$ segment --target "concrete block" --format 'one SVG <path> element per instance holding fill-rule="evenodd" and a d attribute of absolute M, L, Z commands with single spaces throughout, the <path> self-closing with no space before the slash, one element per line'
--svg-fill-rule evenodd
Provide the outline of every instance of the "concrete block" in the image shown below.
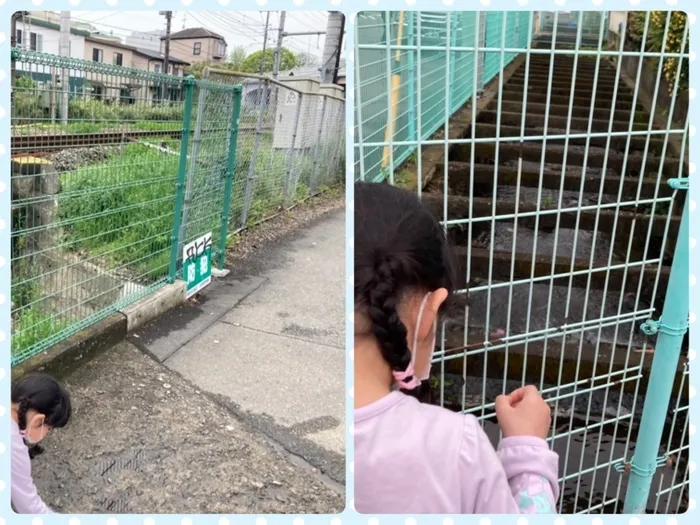
<path fill-rule="evenodd" d="M 121 310 L 127 321 L 127 331 L 130 332 L 134 331 L 168 311 L 183 303 L 184 299 L 186 285 L 185 281 L 179 280 L 174 283 L 169 284 L 144 298 L 132 304 Z"/>

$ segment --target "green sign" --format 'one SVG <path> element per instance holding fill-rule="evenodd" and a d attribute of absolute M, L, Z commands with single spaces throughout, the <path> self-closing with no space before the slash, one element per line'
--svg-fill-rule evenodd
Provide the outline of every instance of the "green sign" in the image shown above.
<path fill-rule="evenodd" d="M 183 278 L 187 283 L 185 299 L 187 299 L 199 292 L 211 282 L 212 272 L 212 234 L 209 233 L 185 245 L 183 249 Z"/>

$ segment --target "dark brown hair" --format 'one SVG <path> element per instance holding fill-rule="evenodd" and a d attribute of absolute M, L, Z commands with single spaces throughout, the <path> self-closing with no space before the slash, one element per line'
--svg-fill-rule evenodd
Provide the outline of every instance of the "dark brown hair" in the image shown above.
<path fill-rule="evenodd" d="M 443 229 L 438 221 L 413 193 L 386 184 L 356 183 L 354 187 L 355 224 L 354 297 L 356 312 L 367 314 L 371 322 L 372 332 L 379 344 L 384 360 L 396 371 L 405 371 L 410 362 L 411 356 L 407 341 L 407 330 L 398 314 L 398 306 L 403 295 L 409 290 L 434 291 L 442 287 L 453 292 L 455 280 L 453 257 Z"/>

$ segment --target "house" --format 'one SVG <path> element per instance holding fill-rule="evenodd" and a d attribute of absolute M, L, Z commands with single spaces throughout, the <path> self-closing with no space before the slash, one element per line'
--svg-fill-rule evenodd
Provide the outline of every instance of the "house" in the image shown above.
<path fill-rule="evenodd" d="M 59 47 L 60 25 L 41 17 L 28 16 L 17 20 L 16 29 L 16 46 L 23 49 L 45 53 L 59 55 Z M 53 77 L 59 72 L 48 68 L 33 66 L 19 61 L 16 65 L 16 74 L 29 76 L 33 80 L 41 84 L 51 82 Z M 70 48 L 70 57 L 83 59 L 85 51 L 85 40 L 89 33 L 83 30 L 72 28 L 69 36 Z M 69 90 L 74 93 L 82 89 L 84 81 L 82 72 L 70 69 L 69 76 Z"/>
<path fill-rule="evenodd" d="M 214 63 L 224 63 L 227 55 L 227 44 L 223 36 L 203 28 L 189 28 L 170 34 L 170 55 L 191 64 L 198 62 L 207 61 Z M 165 52 L 165 37 L 161 37 L 161 44 L 160 51 Z"/>
<path fill-rule="evenodd" d="M 150 49 L 145 49 L 137 48 L 133 54 L 133 68 L 158 73 L 164 73 L 164 54 Z M 184 68 L 190 64 L 171 55 L 168 62 L 168 74 L 176 76 L 184 76 Z"/>
<path fill-rule="evenodd" d="M 136 49 L 116 41 L 99 38 L 89 35 L 85 40 L 85 51 L 84 60 L 131 68 L 133 63 L 133 56 Z M 90 85 L 92 97 L 108 102 L 117 103 L 122 99 L 129 99 L 133 91 L 142 87 L 142 82 L 127 79 L 114 75 L 97 74 L 87 72 L 86 78 Z"/>
<path fill-rule="evenodd" d="M 164 54 L 148 49 L 136 49 L 133 54 L 133 67 L 139 69 L 156 73 L 164 73 Z M 184 68 L 190 64 L 175 57 L 170 56 L 168 62 L 168 73 L 175 76 L 184 77 Z M 155 85 L 151 84 L 147 92 L 139 90 L 136 94 L 140 100 L 147 98 L 154 101 L 165 98 L 161 89 Z M 185 96 L 181 89 L 170 89 L 167 98 L 174 100 L 181 100 Z"/>

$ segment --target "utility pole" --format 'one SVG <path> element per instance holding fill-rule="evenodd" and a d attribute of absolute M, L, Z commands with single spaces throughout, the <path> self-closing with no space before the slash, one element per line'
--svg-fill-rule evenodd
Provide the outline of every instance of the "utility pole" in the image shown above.
<path fill-rule="evenodd" d="M 340 36 L 337 47 L 338 51 L 336 55 L 336 62 L 334 67 L 333 78 L 332 83 L 336 84 L 338 80 L 338 76 L 339 72 L 342 53 L 343 40 L 345 27 L 345 16 L 341 12 L 342 22 L 340 33 Z"/>
<path fill-rule="evenodd" d="M 66 58 L 70 57 L 70 32 L 71 26 L 70 11 L 61 11 L 60 18 L 59 54 L 59 55 Z M 60 84 L 61 95 L 60 102 L 60 119 L 62 125 L 67 125 L 68 121 L 69 89 L 69 77 L 67 68 L 63 67 L 60 73 Z"/>
<path fill-rule="evenodd" d="M 281 60 L 282 42 L 285 37 L 296 36 L 322 35 L 326 34 L 326 31 L 289 32 L 285 32 L 284 28 L 286 17 L 286 12 L 282 11 L 280 17 L 280 22 L 278 32 L 279 32 L 276 50 L 275 51 L 273 71 L 273 78 L 277 79 Z"/>
<path fill-rule="evenodd" d="M 322 83 L 328 84 L 333 83 L 337 80 L 337 73 L 340 61 L 344 24 L 344 16 L 342 12 L 336 11 L 331 11 L 328 16 L 327 25 L 326 36 L 322 58 L 321 79 Z"/>
<path fill-rule="evenodd" d="M 170 37 L 171 29 L 172 11 L 160 11 L 159 14 L 166 16 L 166 24 L 165 45 L 164 52 L 163 69 L 163 73 L 167 75 L 169 70 Z M 161 97 L 161 101 L 168 96 L 168 91 L 167 86 L 164 86 L 164 93 Z"/>
<path fill-rule="evenodd" d="M 13 48 L 17 47 L 17 19 L 19 15 L 19 12 L 16 12 L 11 15 L 11 47 Z M 11 105 L 13 100 L 14 95 L 14 91 L 16 71 L 16 65 L 14 60 L 11 60 Z"/>
<path fill-rule="evenodd" d="M 262 75 L 264 74 L 264 70 L 265 56 L 267 41 L 268 37 L 269 25 L 270 12 L 268 10 L 266 14 L 266 19 L 263 44 L 262 53 L 260 63 L 259 74 Z"/>
<path fill-rule="evenodd" d="M 276 80 L 279 72 L 280 58 L 281 52 L 283 39 L 285 35 L 284 31 L 284 27 L 286 18 L 286 11 L 282 11 L 280 14 L 280 18 L 278 32 L 278 37 L 277 44 L 274 57 L 273 72 L 273 78 Z"/>

